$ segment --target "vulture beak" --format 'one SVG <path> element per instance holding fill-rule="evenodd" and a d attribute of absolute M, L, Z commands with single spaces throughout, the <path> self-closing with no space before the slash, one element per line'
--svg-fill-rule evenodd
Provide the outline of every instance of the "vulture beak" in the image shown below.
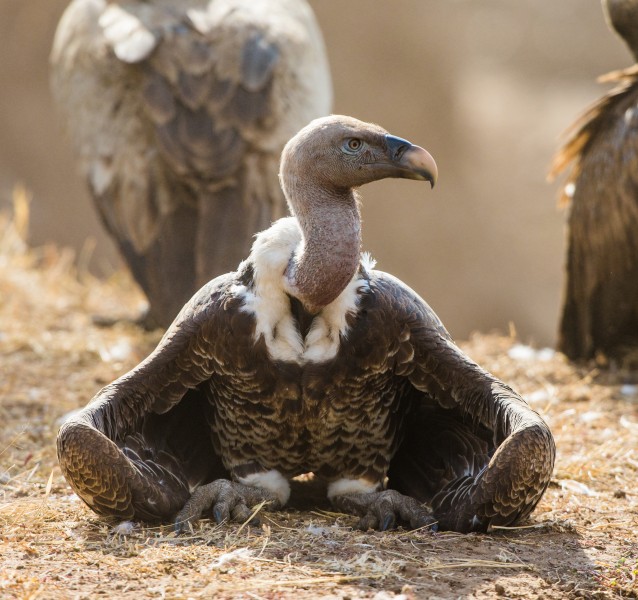
<path fill-rule="evenodd" d="M 395 177 L 426 181 L 429 181 L 433 188 L 435 184 L 438 176 L 438 169 L 436 163 L 431 155 L 423 148 L 412 144 L 407 140 L 387 134 L 385 138 L 387 149 L 387 158 L 389 162 L 396 170 L 393 176 Z"/>

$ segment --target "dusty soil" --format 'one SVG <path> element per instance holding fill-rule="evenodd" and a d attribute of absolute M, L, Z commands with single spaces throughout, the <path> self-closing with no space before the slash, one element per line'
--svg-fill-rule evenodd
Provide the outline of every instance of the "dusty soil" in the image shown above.
<path fill-rule="evenodd" d="M 398 531 L 380 534 L 355 531 L 353 519 L 319 509 L 262 514 L 262 529 L 233 525 L 219 527 L 205 520 L 191 536 L 176 538 L 169 527 L 106 523 L 95 516 L 72 493 L 58 469 L 53 442 L 62 416 L 86 403 L 98 389 L 139 362 L 159 340 L 159 333 L 145 333 L 131 323 L 144 304 L 124 272 L 102 282 L 87 275 L 68 253 L 54 248 L 27 249 L 22 241 L 26 219 L 18 201 L 16 217 L 0 220 L 0 545 L 0 597 L 7 598 L 280 598 L 544 598 L 548 599 L 638 597 L 638 391 L 626 373 L 601 371 L 595 364 L 576 368 L 551 351 L 534 349 L 520 343 L 515 336 L 477 335 L 461 345 L 474 359 L 519 390 L 548 419 L 556 438 L 559 454 L 552 484 L 529 522 L 519 528 L 482 535 Z M 121 319 L 113 328 L 96 327 L 93 316 Z"/>

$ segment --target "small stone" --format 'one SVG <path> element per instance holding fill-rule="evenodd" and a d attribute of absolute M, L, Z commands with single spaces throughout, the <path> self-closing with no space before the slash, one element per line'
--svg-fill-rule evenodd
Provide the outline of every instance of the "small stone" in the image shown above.
<path fill-rule="evenodd" d="M 123 521 L 115 525 L 112 529 L 112 533 L 116 535 L 123 536 L 128 536 L 132 534 L 135 528 L 135 523 L 131 521 Z"/>
<path fill-rule="evenodd" d="M 506 593 L 505 587 L 501 584 L 500 583 L 496 583 L 495 586 L 495 590 L 496 594 L 500 596 L 504 596 Z"/>

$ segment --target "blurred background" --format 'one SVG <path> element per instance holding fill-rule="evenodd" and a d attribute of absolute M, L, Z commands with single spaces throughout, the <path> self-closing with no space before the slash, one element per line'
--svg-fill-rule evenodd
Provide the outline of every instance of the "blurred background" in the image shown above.
<path fill-rule="evenodd" d="M 474 330 L 507 332 L 511 322 L 522 341 L 553 345 L 561 297 L 565 213 L 556 206 L 559 183 L 547 184 L 546 173 L 561 133 L 588 104 L 602 94 L 606 87 L 594 83 L 597 75 L 632 63 L 622 43 L 606 27 L 598 0 L 393 0 L 310 0 L 324 33 L 333 72 L 335 92 L 334 111 L 378 123 L 393 133 L 428 148 L 439 164 L 439 183 L 432 193 L 425 185 L 399 179 L 375 183 L 363 189 L 364 245 L 378 261 L 378 267 L 403 279 L 429 302 L 455 338 L 464 339 Z M 0 0 L 0 209 L 10 206 L 13 186 L 21 182 L 32 192 L 30 244 L 53 242 L 80 250 L 89 239 L 97 241 L 90 268 L 105 277 L 122 264 L 99 223 L 50 97 L 48 82 L 48 57 L 56 25 L 67 0 Z"/>

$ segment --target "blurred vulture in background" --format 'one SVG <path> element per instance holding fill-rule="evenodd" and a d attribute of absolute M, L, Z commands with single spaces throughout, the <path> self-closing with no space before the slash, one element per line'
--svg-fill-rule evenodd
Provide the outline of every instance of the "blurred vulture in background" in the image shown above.
<path fill-rule="evenodd" d="M 321 34 L 311 10 L 304 0 L 128 0 L 73 0 L 58 25 L 51 57 L 53 94 L 64 113 L 97 209 L 103 222 L 150 302 L 145 325 L 167 327 L 194 291 L 216 275 L 235 269 L 240 260 L 248 253 L 253 235 L 287 212 L 277 179 L 280 153 L 286 141 L 307 122 L 330 112 L 332 93 L 330 75 Z"/>
<path fill-rule="evenodd" d="M 631 67 L 602 76 L 601 81 L 613 82 L 617 85 L 586 111 L 572 126 L 568 141 L 555 158 L 550 176 L 554 176 L 573 163 L 562 198 L 570 204 L 567 267 L 564 301 L 559 329 L 559 349 L 572 359 L 588 359 L 600 354 L 611 357 L 620 356 L 629 348 L 638 346 L 638 63 Z M 626 42 L 638 62 L 638 0 L 602 0 L 609 24 Z"/>

